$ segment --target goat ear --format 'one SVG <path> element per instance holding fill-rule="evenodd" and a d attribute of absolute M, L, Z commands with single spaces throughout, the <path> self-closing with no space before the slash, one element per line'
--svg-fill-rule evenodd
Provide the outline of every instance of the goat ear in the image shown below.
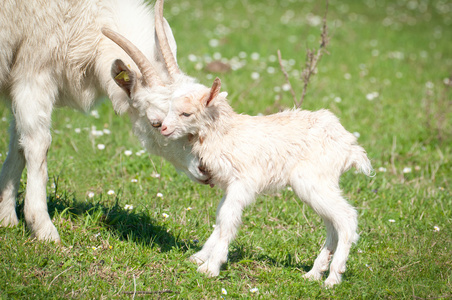
<path fill-rule="evenodd" d="M 130 99 L 131 95 L 131 94 L 136 82 L 136 75 L 134 71 L 132 70 L 127 66 L 125 64 L 122 60 L 118 59 L 113 63 L 111 70 L 111 75 L 114 80 L 118 86 L 119 86 L 126 92 Z"/>
<path fill-rule="evenodd" d="M 219 95 L 221 87 L 221 80 L 217 77 L 214 81 L 209 94 L 207 100 L 205 104 L 206 107 L 209 106 L 209 105 L 213 99 L 214 99 Z"/>

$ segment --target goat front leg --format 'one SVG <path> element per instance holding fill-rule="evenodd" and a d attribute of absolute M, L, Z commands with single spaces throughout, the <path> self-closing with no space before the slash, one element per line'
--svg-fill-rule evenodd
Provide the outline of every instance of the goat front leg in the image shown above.
<path fill-rule="evenodd" d="M 50 146 L 51 140 L 50 130 L 51 122 L 51 114 L 55 97 L 57 91 L 56 87 L 52 87 L 52 79 L 49 73 L 44 72 L 33 75 L 31 78 L 26 76 L 16 83 L 13 89 L 13 97 L 12 106 L 16 124 L 17 133 L 19 137 L 19 146 L 22 150 L 26 162 L 27 172 L 27 182 L 24 209 L 25 220 L 34 237 L 40 240 L 60 241 L 59 235 L 49 216 L 48 212 L 46 199 L 47 169 L 47 152 Z"/>
<path fill-rule="evenodd" d="M 193 255 L 189 258 L 189 262 L 190 261 L 197 264 L 197 265 L 201 265 L 207 261 L 211 254 L 214 247 L 217 243 L 219 238 L 220 238 L 220 227 L 216 225 L 214 230 L 213 232 L 204 245 L 201 251 L 198 252 Z M 224 196 L 221 201 L 217 209 L 217 217 L 223 205 L 225 200 L 225 196 Z"/>
<path fill-rule="evenodd" d="M 217 211 L 216 228 L 206 244 L 200 252 L 203 256 L 204 261 L 197 270 L 211 277 L 218 276 L 220 271 L 221 265 L 227 261 L 229 244 L 235 237 L 241 222 L 241 217 L 243 209 L 254 199 L 255 195 L 254 193 L 247 190 L 243 185 L 237 183 L 228 187 L 226 194 L 221 202 Z"/>
<path fill-rule="evenodd" d="M 18 224 L 18 218 L 15 210 L 16 198 L 18 191 L 20 180 L 25 164 L 25 159 L 22 151 L 19 147 L 18 135 L 17 133 L 15 120 L 13 119 L 10 125 L 10 136 L 9 151 L 1 170 L 0 177 L 0 226 L 6 227 L 10 226 L 14 226 Z"/>

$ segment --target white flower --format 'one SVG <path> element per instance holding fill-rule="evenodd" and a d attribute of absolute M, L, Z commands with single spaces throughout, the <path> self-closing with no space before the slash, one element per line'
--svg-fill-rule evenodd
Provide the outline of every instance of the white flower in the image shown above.
<path fill-rule="evenodd" d="M 203 64 L 204 63 L 199 62 L 195 64 L 194 69 L 199 71 L 200 70 L 204 67 Z"/>
<path fill-rule="evenodd" d="M 81 129 L 80 128 L 76 128 L 74 129 L 75 133 L 81 133 Z"/>
<path fill-rule="evenodd" d="M 133 209 L 133 205 L 126 204 L 124 207 L 125 210 L 132 210 Z"/>
<path fill-rule="evenodd" d="M 136 155 L 139 156 L 140 156 L 146 152 L 145 150 L 141 150 L 137 152 Z"/>
<path fill-rule="evenodd" d="M 339 103 L 343 100 L 339 97 L 335 97 L 334 100 L 336 103 Z"/>
<path fill-rule="evenodd" d="M 411 173 L 412 171 L 413 170 L 409 167 L 405 167 L 403 170 L 403 173 L 407 174 L 405 173 Z"/>
<path fill-rule="evenodd" d="M 156 178 L 160 178 L 160 174 L 153 172 L 151 175 L 151 177 Z"/>
<path fill-rule="evenodd" d="M 134 178 L 132 179 L 131 180 L 132 183 L 137 183 L 138 181 L 138 180 Z"/>
<path fill-rule="evenodd" d="M 104 135 L 103 131 L 97 130 L 96 129 L 94 126 L 91 130 L 91 135 L 95 137 L 99 137 Z"/>
<path fill-rule="evenodd" d="M 93 198 L 95 194 L 94 192 L 88 192 L 88 194 L 87 194 L 89 198 Z"/>
<path fill-rule="evenodd" d="M 254 293 L 258 293 L 259 292 L 258 288 L 253 288 L 249 290 L 251 291 L 249 292 Z"/>
<path fill-rule="evenodd" d="M 127 156 L 131 156 L 133 152 L 131 150 L 127 150 L 123 153 Z"/>
<path fill-rule="evenodd" d="M 212 47 L 218 47 L 219 45 L 219 40 L 215 39 L 211 39 L 209 42 L 209 45 Z"/>
<path fill-rule="evenodd" d="M 393 223 L 395 223 L 395 220 L 393 219 L 389 219 L 388 222 Z"/>
<path fill-rule="evenodd" d="M 258 60 L 260 58 L 260 54 L 256 52 L 253 52 L 251 55 L 251 59 L 254 60 Z"/>
<path fill-rule="evenodd" d="M 344 77 L 346 80 L 350 80 L 352 76 L 351 75 L 350 73 L 346 73 L 345 72 Z"/>
<path fill-rule="evenodd" d="M 184 210 L 188 211 L 192 210 L 192 207 L 188 207 Z"/>
<path fill-rule="evenodd" d="M 99 114 L 97 110 L 95 110 L 91 111 L 90 115 L 96 118 L 96 119 L 100 118 Z"/>
<path fill-rule="evenodd" d="M 157 193 L 156 196 L 160 198 L 163 198 L 163 194 L 161 193 Z"/>
<path fill-rule="evenodd" d="M 221 292 L 223 295 L 227 295 L 227 292 L 225 288 L 223 288 L 222 287 Z"/>
<path fill-rule="evenodd" d="M 188 57 L 189 61 L 194 62 L 198 61 L 197 60 L 197 56 L 193 54 L 189 54 Z"/>
<path fill-rule="evenodd" d="M 106 193 L 109 195 L 114 195 L 115 194 L 114 190 L 110 190 Z"/>
<path fill-rule="evenodd" d="M 353 132 L 353 135 L 357 138 L 361 137 L 360 136 L 360 133 L 358 132 Z"/>
<path fill-rule="evenodd" d="M 170 216 L 166 213 L 163 213 L 162 215 L 164 219 L 166 219 Z"/>
<path fill-rule="evenodd" d="M 275 68 L 270 66 L 270 67 L 267 68 L 267 73 L 272 74 L 276 73 L 275 72 Z"/>
<path fill-rule="evenodd" d="M 260 78 L 260 74 L 258 72 L 254 72 L 251 74 L 251 78 L 254 80 L 256 80 Z"/>
<path fill-rule="evenodd" d="M 388 170 L 384 167 L 379 167 L 378 170 L 380 172 L 385 172 Z"/>
<path fill-rule="evenodd" d="M 379 93 L 377 92 L 371 92 L 373 93 L 369 93 L 366 95 L 366 99 L 370 101 L 371 101 L 378 97 L 379 95 Z"/>
<path fill-rule="evenodd" d="M 290 84 L 286 83 L 282 86 L 282 90 L 285 91 L 289 91 L 290 89 Z"/>
<path fill-rule="evenodd" d="M 439 232 L 440 230 L 441 229 L 437 226 L 434 226 L 434 230 L 435 232 Z"/>
<path fill-rule="evenodd" d="M 103 144 L 98 144 L 97 147 L 99 150 L 104 150 L 105 149 L 105 145 Z"/>
<path fill-rule="evenodd" d="M 103 133 L 108 135 L 112 133 L 111 132 L 110 130 L 105 128 L 104 130 L 103 128 Z"/>

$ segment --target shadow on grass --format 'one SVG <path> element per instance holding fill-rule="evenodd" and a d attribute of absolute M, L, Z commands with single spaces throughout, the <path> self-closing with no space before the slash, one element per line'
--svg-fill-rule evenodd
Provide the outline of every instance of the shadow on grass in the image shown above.
<path fill-rule="evenodd" d="M 301 263 L 297 263 L 295 258 L 289 253 L 282 259 L 276 259 L 270 255 L 264 254 L 254 254 L 250 251 L 246 249 L 241 245 L 236 244 L 233 249 L 229 254 L 228 260 L 232 263 L 239 263 L 237 264 L 246 263 L 252 261 L 264 262 L 269 265 L 276 267 L 292 269 L 298 269 L 307 272 L 312 268 L 312 265 L 309 265 Z"/>
<path fill-rule="evenodd" d="M 175 247 L 184 252 L 191 248 L 198 248 L 195 244 L 182 240 L 168 232 L 167 228 L 163 226 L 154 224 L 158 222 L 144 213 L 125 210 L 119 203 L 121 199 L 117 197 L 114 204 L 102 202 L 102 199 L 96 202 L 79 201 L 72 196 L 65 193 L 61 195 L 56 193 L 49 195 L 47 201 L 49 214 L 51 218 L 57 213 L 67 213 L 72 216 L 87 219 L 88 215 L 94 226 L 100 226 L 107 229 L 120 239 L 148 246 L 158 245 L 162 252 L 168 251 Z M 22 201 L 18 201 L 17 212 L 20 218 L 24 219 L 23 208 L 23 195 L 19 195 Z"/>

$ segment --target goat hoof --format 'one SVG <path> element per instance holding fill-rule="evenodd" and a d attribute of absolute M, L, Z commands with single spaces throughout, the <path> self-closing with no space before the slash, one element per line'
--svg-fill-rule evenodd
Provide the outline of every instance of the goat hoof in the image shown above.
<path fill-rule="evenodd" d="M 220 266 L 218 266 L 215 264 L 208 261 L 207 261 L 201 265 L 197 270 L 199 272 L 205 274 L 209 277 L 217 277 L 219 274 L 220 270 Z"/>
<path fill-rule="evenodd" d="M 317 281 L 321 279 L 322 277 L 322 273 L 317 272 L 313 270 L 310 270 L 310 271 L 302 276 L 304 278 L 313 281 Z"/>
<path fill-rule="evenodd" d="M 18 225 L 19 221 L 15 212 L 15 211 L 10 212 L 12 213 L 6 214 L 1 214 L 0 212 L 0 227 L 13 227 L 17 225 Z"/>
<path fill-rule="evenodd" d="M 33 238 L 44 241 L 49 241 L 54 242 L 60 244 L 61 240 L 57 230 L 55 226 L 50 222 L 50 223 L 43 226 L 38 230 L 34 231 L 32 235 Z"/>
<path fill-rule="evenodd" d="M 190 256 L 189 261 L 198 265 L 199 266 L 203 264 L 204 262 L 205 261 L 200 258 L 195 254 L 195 255 Z"/>
<path fill-rule="evenodd" d="M 337 280 L 338 279 L 328 277 L 325 281 L 324 284 L 325 287 L 328 288 L 333 288 L 335 284 L 336 285 L 340 283 L 341 282 Z"/>

